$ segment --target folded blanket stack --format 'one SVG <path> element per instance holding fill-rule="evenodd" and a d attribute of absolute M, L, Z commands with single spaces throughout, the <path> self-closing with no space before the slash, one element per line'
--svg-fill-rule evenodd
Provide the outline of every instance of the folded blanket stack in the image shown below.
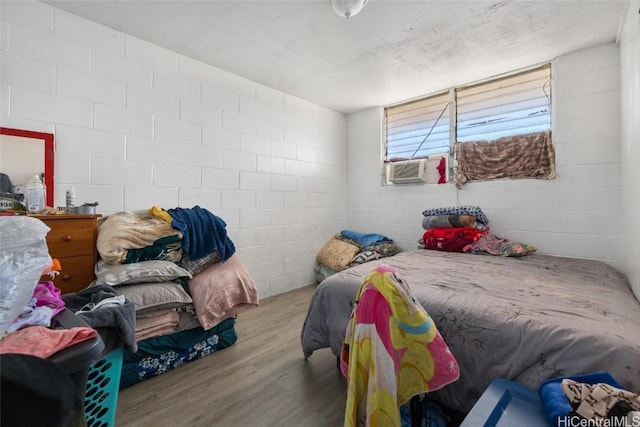
<path fill-rule="evenodd" d="M 123 373 L 121 387 L 155 376 L 235 343 L 237 337 L 234 328 L 234 320 L 238 314 L 258 305 L 259 299 L 256 285 L 244 264 L 236 253 L 235 245 L 228 235 L 225 221 L 203 207 L 164 209 L 154 205 L 145 213 L 119 212 L 103 218 L 98 228 L 97 248 L 101 258 L 95 266 L 96 279 L 88 289 L 107 288 L 135 308 L 131 328 L 126 330 L 128 343 L 123 354 Z M 183 337 L 196 337 L 185 341 Z"/>
<path fill-rule="evenodd" d="M 488 218 L 479 206 L 464 205 L 447 207 L 431 208 L 423 211 L 422 227 L 426 230 L 419 241 L 420 248 L 451 252 L 463 252 L 492 255 L 507 256 L 522 256 L 530 254 L 537 250 L 533 246 L 522 243 L 514 243 L 509 240 L 495 236 L 490 231 Z"/>
<path fill-rule="evenodd" d="M 114 292 L 135 305 L 135 337 L 138 341 L 200 327 L 208 330 L 239 312 L 258 304 L 258 294 L 254 283 L 244 265 L 235 253 L 235 246 L 227 234 L 225 221 L 203 207 L 165 209 L 153 205 L 146 213 L 120 212 L 112 214 L 102 219 L 98 228 L 97 248 L 101 258 L 95 266 L 96 279 L 91 286 L 109 286 L 114 288 Z"/>
<path fill-rule="evenodd" d="M 316 258 L 318 262 L 316 273 L 318 283 L 329 276 L 352 266 L 394 255 L 401 251 L 395 244 L 393 240 L 381 234 L 375 233 L 362 233 L 350 230 L 342 230 L 341 232 L 330 239 L 319 251 Z"/>

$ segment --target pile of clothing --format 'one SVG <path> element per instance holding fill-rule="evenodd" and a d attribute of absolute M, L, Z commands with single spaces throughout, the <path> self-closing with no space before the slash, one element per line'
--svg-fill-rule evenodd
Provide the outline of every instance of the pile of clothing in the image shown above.
<path fill-rule="evenodd" d="M 53 328 L 52 324 L 54 317 L 65 309 L 66 304 L 62 298 L 60 290 L 50 281 L 37 283 L 32 297 L 20 314 L 7 328 L 8 334 L 0 340 L 0 354 L 24 354 L 46 358 L 62 350 L 84 341 L 90 340 L 97 335 L 97 331 L 89 327 L 78 327 L 67 329 Z"/>
<path fill-rule="evenodd" d="M 343 230 L 333 237 L 321 248 L 316 257 L 318 263 L 315 269 L 316 279 L 318 283 L 337 272 L 344 270 L 352 266 L 361 264 L 370 261 L 392 256 L 400 252 L 399 248 L 395 244 L 393 240 L 381 234 L 375 233 L 362 233 L 350 230 Z"/>
<path fill-rule="evenodd" d="M 539 388 L 538 392 L 548 418 L 555 425 L 623 425 L 627 426 L 636 425 L 640 422 L 640 394 L 626 390 L 607 372 L 598 372 L 581 375 L 555 378 L 543 383 Z"/>
<path fill-rule="evenodd" d="M 258 292 L 252 277 L 236 252 L 235 245 L 228 235 L 225 220 L 202 207 L 164 209 L 159 206 L 153 206 L 145 212 L 117 212 L 100 220 L 96 246 L 101 258 L 95 266 L 96 280 L 86 289 L 77 293 L 78 297 L 89 297 L 94 304 L 98 292 L 122 297 L 134 305 L 132 339 L 137 348 L 125 348 L 120 388 L 124 388 L 137 382 L 166 372 L 185 363 L 205 356 L 236 343 L 235 319 L 238 314 L 258 305 Z"/>
<path fill-rule="evenodd" d="M 67 306 L 59 290 L 52 281 L 41 281 L 36 284 L 31 297 L 18 316 L 5 328 L 4 335 L 0 337 L 0 416 L 0 425 L 45 425 L 55 427 L 78 426 L 87 425 L 84 410 L 84 377 L 89 361 L 93 361 L 104 348 L 96 330 L 81 322 L 64 328 L 57 315 L 64 312 Z M 64 355 L 58 358 L 59 363 L 53 358 L 59 353 Z M 78 350 L 68 350 L 79 344 Z M 82 365 L 86 358 L 87 366 Z"/>
<path fill-rule="evenodd" d="M 459 206 L 432 208 L 423 211 L 422 227 L 425 231 L 419 242 L 419 248 L 450 252 L 459 252 L 501 256 L 512 256 L 516 257 L 528 255 L 536 251 L 535 247 L 527 244 L 511 241 L 507 239 L 498 237 L 491 233 L 489 226 L 489 221 L 487 217 L 479 206 Z"/>
<path fill-rule="evenodd" d="M 189 209 L 175 208 L 166 210 L 154 205 L 145 215 L 132 212 L 119 212 L 102 219 L 98 231 L 97 248 L 102 260 L 109 264 L 129 264 L 149 260 L 164 260 L 179 263 L 184 267 L 188 267 L 188 261 L 202 259 L 216 253 L 218 257 L 213 263 L 220 261 L 225 262 L 235 251 L 235 246 L 227 234 L 225 221 L 209 211 L 198 206 Z"/>
<path fill-rule="evenodd" d="M 225 221 L 206 209 L 200 207 L 164 209 L 158 206 L 154 206 L 145 213 L 119 212 L 108 216 L 101 221 L 98 229 L 97 248 L 101 258 L 95 267 L 96 279 L 92 286 L 107 285 L 115 288 L 116 292 L 135 304 L 136 314 L 135 334 L 136 341 L 202 326 L 206 331 L 227 319 L 235 317 L 240 311 L 258 304 L 257 290 L 244 265 L 235 252 L 235 245 L 227 234 Z M 228 270 L 243 280 L 232 282 L 223 280 L 219 277 Z"/>

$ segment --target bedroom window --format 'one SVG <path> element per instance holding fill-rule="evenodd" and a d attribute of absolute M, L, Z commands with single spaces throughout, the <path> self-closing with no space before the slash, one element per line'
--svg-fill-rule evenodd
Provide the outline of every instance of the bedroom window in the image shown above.
<path fill-rule="evenodd" d="M 457 119 L 456 132 L 458 142 L 465 142 L 481 140 L 495 140 L 501 137 L 525 134 L 549 130 L 551 125 L 550 106 L 550 68 L 548 64 L 547 66 L 506 77 L 495 79 L 484 83 L 461 88 L 455 90 L 456 96 Z"/>
<path fill-rule="evenodd" d="M 448 152 L 450 143 L 450 119 L 449 92 L 413 101 L 391 107 L 385 109 L 386 133 L 386 161 L 395 161 L 424 158 L 432 154 Z"/>
<path fill-rule="evenodd" d="M 551 76 L 550 63 L 537 68 L 493 79 L 482 83 L 450 89 L 448 92 L 385 108 L 385 161 L 386 183 L 425 182 L 449 182 L 449 159 L 455 158 L 454 182 L 459 186 L 469 181 L 479 181 L 502 178 L 536 178 L 551 179 L 555 177 L 555 159 L 551 138 Z M 430 180 L 426 177 L 434 167 L 438 167 L 437 180 Z M 420 170 L 424 167 L 427 171 L 420 175 Z"/>

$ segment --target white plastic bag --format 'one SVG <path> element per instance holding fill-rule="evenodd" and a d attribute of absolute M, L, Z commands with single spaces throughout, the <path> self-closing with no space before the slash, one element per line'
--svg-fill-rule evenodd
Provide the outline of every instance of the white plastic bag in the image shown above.
<path fill-rule="evenodd" d="M 5 216 L 0 218 L 0 339 L 5 336 L 8 327 L 22 311 L 32 297 L 35 289 L 43 272 L 52 262 L 48 249 L 45 238 L 50 229 L 40 220 L 25 216 Z"/>

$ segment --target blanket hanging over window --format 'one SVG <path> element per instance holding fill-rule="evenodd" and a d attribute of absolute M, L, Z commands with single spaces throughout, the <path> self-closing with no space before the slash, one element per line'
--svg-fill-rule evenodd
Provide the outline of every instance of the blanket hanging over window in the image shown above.
<path fill-rule="evenodd" d="M 522 135 L 503 137 L 493 141 L 474 141 L 454 144 L 457 167 L 455 175 L 455 183 L 458 187 L 469 181 L 478 181 L 505 178 L 527 178 L 552 179 L 556 178 L 555 167 L 555 153 L 551 138 L 551 130 L 543 132 L 539 132 Z"/>

